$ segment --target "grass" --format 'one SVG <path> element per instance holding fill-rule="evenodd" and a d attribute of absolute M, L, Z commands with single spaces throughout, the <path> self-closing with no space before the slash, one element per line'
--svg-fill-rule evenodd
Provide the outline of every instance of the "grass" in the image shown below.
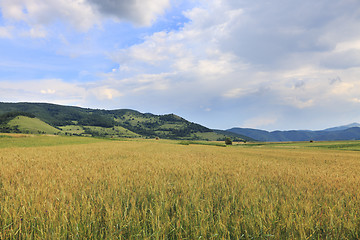
<path fill-rule="evenodd" d="M 199 132 L 194 134 L 195 136 L 200 138 L 203 139 L 208 139 L 210 141 L 215 141 L 220 138 L 225 138 L 228 136 L 221 134 L 220 134 L 213 132 L 207 132 L 201 133 Z"/>
<path fill-rule="evenodd" d="M 6 135 L 0 135 L 0 138 L 12 138 L 12 136 Z"/>
<path fill-rule="evenodd" d="M 31 118 L 23 116 L 19 116 L 17 117 L 16 117 L 7 124 L 10 126 L 18 126 L 18 127 L 20 131 L 35 134 L 41 133 L 52 134 L 60 132 L 61 131 L 57 129 L 44 122 L 37 118 Z"/>
<path fill-rule="evenodd" d="M 46 146 L 72 145 L 77 144 L 87 144 L 105 141 L 104 139 L 100 139 L 87 137 L 74 137 L 56 136 L 40 135 L 18 134 L 0 134 L 0 149 L 7 148 L 18 148 L 17 151 L 21 151 L 20 147 L 21 148 L 37 147 Z"/>
<path fill-rule="evenodd" d="M 314 147 L 330 149 L 343 150 L 349 150 L 356 151 L 360 151 L 360 142 L 358 141 L 342 141 L 340 142 L 323 142 L 315 145 Z"/>
<path fill-rule="evenodd" d="M 186 140 L 182 140 L 184 141 L 180 141 L 179 144 L 184 145 L 188 145 L 193 144 L 202 145 L 215 146 L 226 147 L 226 145 L 224 143 L 220 142 L 212 141 L 214 142 L 210 141 L 196 141 Z"/>
<path fill-rule="evenodd" d="M 60 127 L 63 131 L 62 134 L 74 134 L 81 135 L 81 134 L 85 135 L 85 132 L 84 127 L 90 130 L 91 132 L 92 133 L 98 136 L 106 136 L 111 137 L 109 136 L 118 137 L 125 137 L 130 138 L 141 137 L 140 135 L 135 133 L 120 126 L 115 126 L 111 128 L 100 127 L 94 126 L 87 126 L 81 127 L 83 126 L 73 125 L 68 125 Z"/>
<path fill-rule="evenodd" d="M 270 148 L 268 147 L 275 148 L 313 148 L 324 149 L 341 150 L 360 151 L 360 141 L 321 141 L 319 142 L 250 142 L 240 146 L 245 147 L 261 147 Z"/>
<path fill-rule="evenodd" d="M 62 129 L 63 133 L 66 133 L 75 134 L 79 135 L 84 133 L 84 130 L 82 126 L 74 125 L 68 125 L 64 126 L 58 127 Z"/>
<path fill-rule="evenodd" d="M 98 127 L 94 126 L 84 126 L 87 128 L 98 135 L 106 135 L 110 136 L 110 135 L 118 137 L 131 137 L 129 138 L 141 137 L 140 135 L 135 133 L 120 126 L 116 126 L 111 128 Z"/>
<path fill-rule="evenodd" d="M 255 146 L 243 145 L 221 148 L 196 144 L 182 145 L 169 141 L 156 140 L 112 141 L 88 138 L 35 136 L 18 138 L 0 138 L 0 143 L 11 140 L 38 142 L 32 147 L 24 148 L 14 143 L 2 148 L 0 154 L 0 239 L 360 239 L 360 197 L 359 184 L 360 156 L 357 151 L 341 151 L 310 147 L 305 143 Z M 49 146 L 42 146 L 45 139 L 59 142 Z"/>

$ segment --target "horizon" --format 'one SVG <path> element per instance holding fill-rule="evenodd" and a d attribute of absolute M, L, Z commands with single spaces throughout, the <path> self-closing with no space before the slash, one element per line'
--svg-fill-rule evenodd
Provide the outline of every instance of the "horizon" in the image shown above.
<path fill-rule="evenodd" d="M 322 131 L 331 128 L 349 126 L 347 125 L 359 124 L 358 122 L 354 122 L 341 125 L 325 127 L 321 129 L 282 129 L 284 130 L 276 129 L 271 130 L 258 128 L 237 127 L 236 126 L 228 128 L 220 129 L 222 128 L 211 128 L 201 123 L 192 121 L 191 119 L 184 118 L 184 117 L 174 112 L 162 113 L 144 112 L 136 110 L 138 109 L 122 108 L 114 108 L 110 109 L 102 108 L 89 108 L 80 106 L 72 105 L 65 105 L 48 102 L 1 102 L 0 100 L 0 103 L 4 103 L 17 104 L 17 103 L 22 104 L 22 103 L 29 104 L 42 104 L 59 105 L 67 107 L 75 107 L 88 109 L 99 110 L 111 111 L 118 110 L 130 110 L 139 112 L 143 114 L 149 114 L 160 115 L 173 114 L 183 118 L 188 121 L 196 123 L 214 130 L 228 130 L 233 128 L 237 128 L 252 129 L 266 131 L 270 132 L 279 131 Z"/>
<path fill-rule="evenodd" d="M 360 2 L 355 0 L 341 1 L 294 1 L 285 3 L 279 0 L 272 1 L 230 0 L 191 1 L 165 0 L 144 0 L 140 6 L 136 1 L 112 0 L 56 1 L 26 0 L 12 1 L 0 1 L 0 47 L 2 51 L 0 59 L 0 102 L 39 102 L 98 109 L 132 109 L 145 113 L 163 114 L 172 113 L 212 129 L 228 129 L 234 127 L 262 129 L 267 131 L 305 129 L 314 131 L 359 122 L 360 90 L 360 38 L 359 19 Z"/>

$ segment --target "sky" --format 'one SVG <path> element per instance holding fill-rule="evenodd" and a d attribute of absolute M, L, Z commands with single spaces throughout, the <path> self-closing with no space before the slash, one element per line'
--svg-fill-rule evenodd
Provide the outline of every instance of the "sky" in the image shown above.
<path fill-rule="evenodd" d="M 360 1 L 352 0 L 182 0 L 0 0 L 0 102 L 42 102 L 102 109 L 130 109 L 157 114 L 174 113 L 188 120 L 215 129 L 226 129 L 234 127 L 244 127 L 271 130 L 307 129 L 316 130 L 360 121 Z"/>

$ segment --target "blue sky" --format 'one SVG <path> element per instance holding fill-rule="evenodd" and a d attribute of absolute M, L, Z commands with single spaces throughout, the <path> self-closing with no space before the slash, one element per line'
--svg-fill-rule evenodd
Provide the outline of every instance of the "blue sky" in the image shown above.
<path fill-rule="evenodd" d="M 0 102 L 47 102 L 93 108 L 112 109 L 128 108 L 157 114 L 174 113 L 194 122 L 213 128 L 249 127 L 269 130 L 304 129 L 320 129 L 360 121 L 360 2 L 356 0 L 297 0 L 293 1 L 279 0 L 268 1 L 264 0 L 141 0 L 0 0 Z"/>

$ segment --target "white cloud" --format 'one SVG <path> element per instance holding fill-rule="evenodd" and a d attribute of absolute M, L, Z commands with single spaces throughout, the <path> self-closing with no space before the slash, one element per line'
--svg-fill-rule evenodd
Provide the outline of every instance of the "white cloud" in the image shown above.
<path fill-rule="evenodd" d="M 27 23 L 32 30 L 41 26 L 47 26 L 59 22 L 65 22 L 79 30 L 86 31 L 95 25 L 101 25 L 101 20 L 109 18 L 124 21 L 129 21 L 139 25 L 151 25 L 159 15 L 163 14 L 165 9 L 169 7 L 169 0 L 145 0 L 140 2 L 136 0 L 127 1 L 123 0 L 104 0 L 102 1 L 96 0 L 15 0 L 0 0 L 0 7 L 3 17 L 8 20 L 17 22 L 22 21 Z"/>
<path fill-rule="evenodd" d="M 334 85 L 333 86 L 331 92 L 332 93 L 335 95 L 343 95 L 350 94 L 353 90 L 357 91 L 357 89 L 354 83 L 341 82 Z"/>
<path fill-rule="evenodd" d="M 348 41 L 345 41 L 337 43 L 335 48 L 334 51 L 335 52 L 345 52 L 351 50 L 360 50 L 360 40 L 352 40 Z"/>
<path fill-rule="evenodd" d="M 49 94 L 57 95 L 58 97 L 65 96 L 63 97 L 76 96 L 80 96 L 84 94 L 84 88 L 74 83 L 68 83 L 60 79 L 42 79 L 38 80 L 27 80 L 15 82 L 7 81 L 1 81 L 1 89 L 18 90 L 22 90 L 29 93 L 34 93 L 38 96 L 38 93 Z"/>
<path fill-rule="evenodd" d="M 141 76 L 144 72 L 149 73 L 153 76 L 157 74 L 161 75 L 168 74 L 166 85 L 168 85 L 167 89 L 175 95 L 185 95 L 194 101 L 197 97 L 202 97 L 201 92 L 211 95 L 210 92 L 215 93 L 225 88 L 229 88 L 234 82 L 234 75 L 248 68 L 239 58 L 230 52 L 219 51 L 218 38 L 229 33 L 224 29 L 228 22 L 234 21 L 235 14 L 223 14 L 219 17 L 215 14 L 209 13 L 208 9 L 196 8 L 185 13 L 190 18 L 190 22 L 178 31 L 163 32 L 159 32 L 147 37 L 143 43 L 119 51 L 112 54 L 112 59 L 117 62 L 120 66 L 117 79 L 122 77 L 120 76 L 132 74 Z M 149 88 L 145 86 L 137 88 L 143 91 Z M 179 92 L 184 89 L 187 92 Z"/>
<path fill-rule="evenodd" d="M 37 27 L 33 28 L 29 29 L 31 30 L 25 31 L 21 34 L 24 36 L 27 36 L 33 38 L 45 38 L 47 35 L 47 33 L 45 29 L 41 27 Z"/>
<path fill-rule="evenodd" d="M 234 72 L 235 68 L 233 61 L 236 61 L 234 56 L 230 54 L 226 53 L 217 52 L 215 53 L 207 53 L 208 57 L 206 59 L 202 59 L 198 61 L 198 63 L 196 67 L 198 72 L 203 75 L 225 75 Z M 236 67 L 241 67 L 241 65 Z"/>
<path fill-rule="evenodd" d="M 168 78 L 172 76 L 166 73 L 162 74 L 140 74 L 130 78 L 121 79 L 117 79 L 117 72 L 111 72 L 111 73 L 104 75 L 105 80 L 97 83 L 97 85 L 106 86 L 110 86 L 114 89 L 117 89 L 122 92 L 121 96 L 125 96 L 142 94 L 151 92 L 152 94 L 156 92 L 156 93 L 169 90 L 169 85 Z"/>
<path fill-rule="evenodd" d="M 286 102 L 286 104 L 293 106 L 300 109 L 311 107 L 314 105 L 314 100 L 312 99 L 300 99 L 296 97 L 288 97 L 284 99 Z"/>
<path fill-rule="evenodd" d="M 227 98 L 237 98 L 245 96 L 249 94 L 249 90 L 248 90 L 241 88 L 233 88 L 235 89 L 231 89 L 224 93 L 223 96 Z"/>
<path fill-rule="evenodd" d="M 99 100 L 112 100 L 116 98 L 120 97 L 124 94 L 122 94 L 117 90 L 106 86 L 102 86 L 100 87 L 94 88 L 89 90 L 89 93 L 93 95 Z"/>
<path fill-rule="evenodd" d="M 55 94 L 56 92 L 56 90 L 50 89 L 44 89 L 40 91 L 42 94 Z"/>
<path fill-rule="evenodd" d="M 120 52 L 119 54 L 126 56 L 125 62 L 129 57 L 135 61 L 139 61 L 147 63 L 152 65 L 157 63 L 157 62 L 166 60 L 169 58 L 169 54 L 173 53 L 174 45 L 170 48 L 161 46 L 163 42 L 166 38 L 166 33 L 160 32 L 155 34 L 150 38 L 143 43 L 139 45 L 135 45 L 130 48 Z"/>
<path fill-rule="evenodd" d="M 61 104 L 80 105 L 84 103 L 86 92 L 84 88 L 76 84 L 72 83 L 67 83 L 60 79 L 43 79 L 39 80 L 30 80 L 13 82 L 11 81 L 1 81 L 0 90 L 0 94 L 3 101 L 16 102 L 22 102 L 26 101 L 31 102 L 49 102 Z"/>
<path fill-rule="evenodd" d="M 86 1 L 82 0 L 49 0 L 45 1 L 39 0 L 0 0 L 0 6 L 3 17 L 11 21 L 24 21 L 32 27 L 39 26 L 45 26 L 56 22 L 57 21 L 62 21 L 67 22 L 80 30 L 87 30 L 95 24 L 99 24 L 100 17 Z"/>
<path fill-rule="evenodd" d="M 0 27 L 0 38 L 12 38 L 12 34 L 13 28 L 12 26 L 7 26 L 5 27 Z"/>
<path fill-rule="evenodd" d="M 355 23 L 359 21 L 356 17 L 356 13 L 360 6 L 359 1 L 328 1 L 320 0 L 315 2 L 310 0 L 298 2 L 286 2 L 279 0 L 269 2 L 243 1 L 239 4 L 245 8 L 240 18 L 237 18 L 238 21 L 234 21 L 229 30 L 232 34 L 225 38 L 221 45 L 224 50 L 236 52 L 237 55 L 242 57 L 245 61 L 256 64 L 261 64 L 271 68 L 276 67 L 278 63 L 283 64 L 292 55 L 300 56 L 309 53 L 314 55 L 329 51 L 335 48 L 338 42 L 351 39 L 358 39 L 360 32 Z M 237 1 L 225 1 L 231 3 Z"/>
<path fill-rule="evenodd" d="M 256 116 L 258 117 L 251 118 L 244 121 L 243 126 L 247 128 L 260 128 L 260 129 L 268 126 L 274 124 L 278 120 L 277 117 L 271 116 Z"/>
<path fill-rule="evenodd" d="M 355 103 L 360 103 L 360 99 L 358 98 L 352 98 L 351 101 Z"/>
<path fill-rule="evenodd" d="M 119 91 L 109 86 L 94 84 L 69 83 L 61 79 L 42 79 L 40 80 L 31 80 L 16 82 L 2 81 L 1 83 L 0 90 L 2 98 L 8 101 L 23 101 L 40 102 L 47 101 L 55 103 L 63 103 L 77 105 L 82 105 L 89 101 L 100 101 L 114 100 L 124 95 Z"/>

